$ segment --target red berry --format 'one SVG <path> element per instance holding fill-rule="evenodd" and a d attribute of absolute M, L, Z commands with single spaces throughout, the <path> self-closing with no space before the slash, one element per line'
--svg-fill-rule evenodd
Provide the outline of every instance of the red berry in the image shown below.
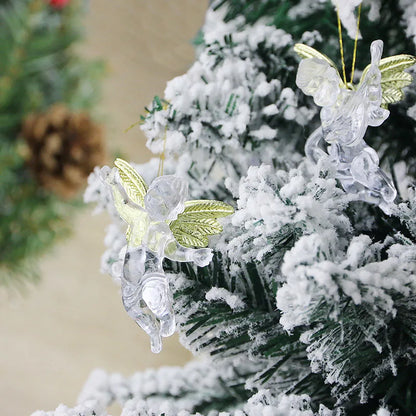
<path fill-rule="evenodd" d="M 51 6 L 57 9 L 61 9 L 65 7 L 70 1 L 71 0 L 48 0 L 50 6 Z"/>

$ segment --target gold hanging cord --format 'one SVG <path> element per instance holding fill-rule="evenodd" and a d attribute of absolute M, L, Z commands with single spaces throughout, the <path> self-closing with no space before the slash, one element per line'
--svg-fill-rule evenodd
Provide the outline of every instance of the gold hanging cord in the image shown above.
<path fill-rule="evenodd" d="M 161 153 L 160 154 L 159 159 L 158 176 L 163 176 L 164 168 L 165 152 L 166 148 L 167 130 L 167 125 L 165 128 L 163 143 L 163 149 Z"/>
<path fill-rule="evenodd" d="M 341 22 L 338 3 L 336 9 L 337 13 L 337 19 L 339 39 L 340 50 L 342 65 L 343 80 L 346 87 L 348 87 L 346 73 L 343 44 L 342 31 Z M 352 84 L 354 75 L 356 59 L 357 47 L 359 33 L 359 29 L 361 12 L 361 8 L 362 4 L 360 3 L 358 10 L 357 21 L 357 26 L 355 39 L 354 44 L 353 59 L 352 64 L 351 79 L 350 83 Z"/>
<path fill-rule="evenodd" d="M 360 19 L 361 13 L 361 8 L 362 4 L 361 2 L 358 8 L 357 23 L 356 34 L 354 44 L 353 58 L 352 65 L 351 79 L 350 81 L 351 85 L 353 82 L 355 67 L 356 59 L 357 47 L 359 32 Z"/>
<path fill-rule="evenodd" d="M 163 145 L 162 151 L 159 156 L 158 176 L 163 176 L 166 146 L 167 134 L 167 125 L 166 125 L 164 130 Z M 142 120 L 140 120 L 134 123 L 126 129 L 125 128 L 124 133 L 126 133 L 139 124 L 142 124 Z M 165 110 L 168 108 L 167 105 L 164 105 L 163 108 Z"/>

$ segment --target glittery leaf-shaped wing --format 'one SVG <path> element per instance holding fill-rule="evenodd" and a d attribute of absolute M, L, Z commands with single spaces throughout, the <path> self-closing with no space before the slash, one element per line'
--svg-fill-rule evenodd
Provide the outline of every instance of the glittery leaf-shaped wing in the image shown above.
<path fill-rule="evenodd" d="M 411 84 L 412 80 L 411 74 L 403 71 L 416 63 L 416 57 L 410 55 L 402 54 L 384 58 L 380 60 L 379 67 L 381 74 L 382 104 L 385 108 L 389 104 L 397 103 L 404 98 L 403 88 Z M 361 84 L 371 65 L 368 65 L 364 70 L 360 82 Z"/>
<path fill-rule="evenodd" d="M 302 59 L 315 58 L 320 59 L 325 61 L 331 66 L 338 71 L 337 67 L 333 61 L 328 57 L 315 49 L 307 45 L 299 43 L 298 43 L 294 45 L 294 50 Z"/>
<path fill-rule="evenodd" d="M 122 185 L 128 197 L 132 202 L 141 207 L 144 207 L 144 198 L 147 192 L 148 188 L 144 180 L 132 166 L 127 162 L 120 158 L 117 158 L 114 163 L 118 169 Z"/>
<path fill-rule="evenodd" d="M 146 212 L 142 209 L 134 206 L 127 201 L 125 199 L 116 185 L 112 185 L 113 200 L 116 208 L 120 216 L 128 225 L 126 233 L 126 238 L 129 243 L 134 246 L 139 246 L 141 243 L 145 233 L 147 224 L 148 216 Z"/>
<path fill-rule="evenodd" d="M 221 233 L 223 229 L 221 224 L 216 219 L 227 216 L 233 213 L 234 209 L 229 205 L 223 202 L 212 200 L 194 200 L 185 202 L 185 209 L 177 218 L 169 224 L 171 230 L 178 243 L 185 247 L 195 247 L 202 248 L 208 246 L 208 236 Z"/>

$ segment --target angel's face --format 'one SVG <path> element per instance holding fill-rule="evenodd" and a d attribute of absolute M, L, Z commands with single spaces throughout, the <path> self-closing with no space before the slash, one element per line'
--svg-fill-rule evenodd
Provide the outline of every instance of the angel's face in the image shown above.
<path fill-rule="evenodd" d="M 340 90 L 341 80 L 336 70 L 323 60 L 315 58 L 303 59 L 299 66 L 296 79 L 297 86 L 307 95 L 311 95 L 313 98 L 316 104 L 322 107 L 328 107 L 333 105 L 336 103 Z"/>
<path fill-rule="evenodd" d="M 184 210 L 184 203 L 187 198 L 188 191 L 186 183 L 181 178 L 171 175 L 166 175 L 157 178 L 152 182 L 144 199 L 145 208 L 149 215 L 152 219 L 158 221 L 173 220 L 177 218 L 178 214 Z"/>

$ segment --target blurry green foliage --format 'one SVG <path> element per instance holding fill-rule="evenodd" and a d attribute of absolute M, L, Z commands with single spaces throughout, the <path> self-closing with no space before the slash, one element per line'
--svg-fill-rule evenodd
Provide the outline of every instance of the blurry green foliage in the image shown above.
<path fill-rule="evenodd" d="M 24 118 L 31 112 L 44 111 L 54 103 L 63 102 L 72 110 L 90 110 L 99 98 L 99 84 L 105 69 L 102 61 L 87 61 L 81 58 L 73 47 L 82 40 L 82 18 L 86 11 L 86 4 L 80 0 L 73 0 L 63 9 L 55 9 L 43 0 L 0 0 L 0 208 L 0 285 L 20 283 L 38 278 L 36 263 L 39 256 L 60 238 L 68 234 L 70 228 L 66 222 L 76 206 L 80 205 L 79 201 L 64 201 L 38 186 L 27 169 L 22 155 L 19 135 Z"/>

